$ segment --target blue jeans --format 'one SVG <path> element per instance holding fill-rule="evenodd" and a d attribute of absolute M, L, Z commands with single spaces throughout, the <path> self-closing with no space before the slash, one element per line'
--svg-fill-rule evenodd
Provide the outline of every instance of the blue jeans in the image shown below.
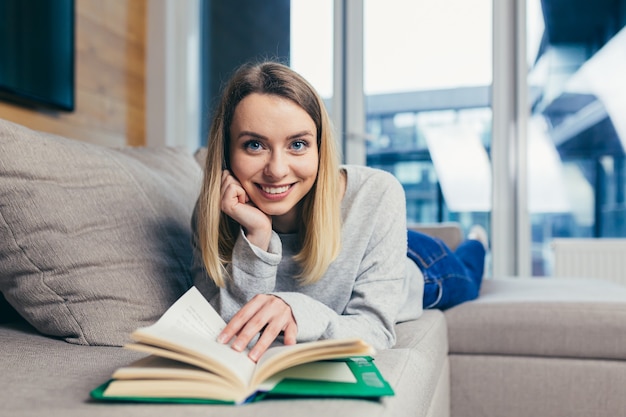
<path fill-rule="evenodd" d="M 478 297 L 483 275 L 486 251 L 482 243 L 476 240 L 467 240 L 460 244 L 453 253 L 442 240 L 409 229 L 408 234 L 408 251 L 407 256 L 415 262 L 424 275 L 424 291 L 423 304 L 424 308 L 446 309 Z"/>

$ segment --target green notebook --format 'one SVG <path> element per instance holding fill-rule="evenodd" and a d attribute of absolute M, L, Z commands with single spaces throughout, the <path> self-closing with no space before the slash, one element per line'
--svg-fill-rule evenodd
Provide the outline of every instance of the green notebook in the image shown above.
<path fill-rule="evenodd" d="M 129 380 L 119 393 L 107 394 L 107 389 L 120 381 L 112 379 L 91 391 L 92 398 L 103 401 L 132 402 L 218 404 L 231 404 L 255 402 L 268 399 L 303 398 L 349 398 L 376 399 L 386 396 L 393 396 L 394 392 L 388 382 L 384 379 L 375 365 L 371 357 L 352 357 L 341 359 L 308 363 L 290 368 L 277 374 L 260 385 L 253 393 L 242 400 L 213 399 L 211 393 L 215 388 L 210 381 L 195 381 L 190 384 L 188 380 L 178 381 L 164 379 L 144 380 Z M 165 364 L 159 358 L 158 363 Z M 207 372 L 198 369 L 197 372 Z"/>

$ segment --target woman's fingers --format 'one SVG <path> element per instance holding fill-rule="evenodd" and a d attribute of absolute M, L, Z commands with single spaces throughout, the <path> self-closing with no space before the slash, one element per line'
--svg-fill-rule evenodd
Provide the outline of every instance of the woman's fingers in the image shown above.
<path fill-rule="evenodd" d="M 267 250 L 271 239 L 272 225 L 270 216 L 266 214 L 253 205 L 241 183 L 227 170 L 222 172 L 221 197 L 220 207 L 222 211 L 242 226 L 250 242 L 263 250 Z"/>
<path fill-rule="evenodd" d="M 284 331 L 283 332 L 283 341 L 285 345 L 289 345 L 296 344 L 297 332 L 297 326 L 294 319 L 287 324 L 287 325 Z M 292 317 L 293 319 L 293 314 Z"/>
<path fill-rule="evenodd" d="M 238 181 L 226 170 L 222 173 L 221 192 L 221 209 L 227 214 L 232 217 L 232 215 L 238 204 L 246 204 L 249 200 L 249 199 L 244 189 Z"/>
<path fill-rule="evenodd" d="M 261 294 L 256 296 L 241 309 L 230 321 L 217 339 L 224 344 L 235 338 L 232 348 L 241 352 L 260 332 L 261 335 L 249 353 L 250 359 L 257 361 L 280 334 L 284 331 L 285 339 L 285 344 L 294 344 L 296 339 L 297 327 L 290 308 L 281 298 L 270 295 Z"/>

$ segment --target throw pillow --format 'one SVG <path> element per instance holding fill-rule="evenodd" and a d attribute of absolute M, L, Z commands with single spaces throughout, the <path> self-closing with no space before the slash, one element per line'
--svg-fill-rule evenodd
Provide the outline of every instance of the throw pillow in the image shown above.
<path fill-rule="evenodd" d="M 62 338 L 71 343 L 95 345 L 123 345 L 129 341 L 129 334 L 138 327 L 151 324 L 192 284 L 189 268 L 191 263 L 190 222 L 193 207 L 199 192 L 202 172 L 192 155 L 182 150 L 166 148 L 109 148 L 31 130 L 0 119 L 0 291 L 17 312 L 43 334 Z"/>

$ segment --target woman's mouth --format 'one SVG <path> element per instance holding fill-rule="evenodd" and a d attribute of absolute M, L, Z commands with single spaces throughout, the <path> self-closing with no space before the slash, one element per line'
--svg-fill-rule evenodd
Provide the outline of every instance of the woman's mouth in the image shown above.
<path fill-rule="evenodd" d="M 257 187 L 261 190 L 263 195 L 266 199 L 273 200 L 278 200 L 283 198 L 287 196 L 290 192 L 293 186 L 293 184 L 275 186 L 265 185 L 258 184 Z"/>
<path fill-rule="evenodd" d="M 275 195 L 285 193 L 292 186 L 290 185 L 286 185 L 277 187 L 265 186 L 261 186 L 261 188 L 265 193 Z"/>

